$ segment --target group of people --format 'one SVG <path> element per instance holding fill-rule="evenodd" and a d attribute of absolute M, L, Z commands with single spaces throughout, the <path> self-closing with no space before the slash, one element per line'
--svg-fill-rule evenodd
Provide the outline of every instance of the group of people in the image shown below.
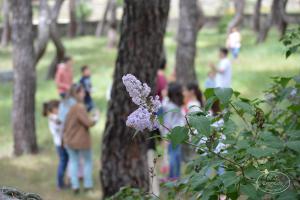
<path fill-rule="evenodd" d="M 186 122 L 185 116 L 189 113 L 199 111 L 204 107 L 204 98 L 197 82 L 191 82 L 184 86 L 178 83 L 174 77 L 168 80 L 164 72 L 166 65 L 166 61 L 163 60 L 157 74 L 156 83 L 156 92 L 162 103 L 162 107 L 158 114 L 159 115 L 163 112 L 163 126 L 159 129 L 160 135 L 167 135 L 172 128 L 179 126 L 184 126 Z M 232 68 L 230 59 L 228 57 L 229 50 L 225 47 L 219 49 L 219 61 L 218 65 L 211 64 L 209 65 L 210 69 L 209 75 L 205 83 L 205 88 L 213 88 L 217 87 L 226 88 L 231 87 Z M 175 146 L 171 143 L 163 142 L 164 154 L 161 168 L 161 172 L 168 174 L 167 180 L 175 180 L 180 177 L 181 165 L 182 161 L 189 159 L 183 159 L 188 157 L 189 152 L 184 150 L 184 146 L 178 145 Z M 152 177 L 151 182 L 152 186 L 150 191 L 159 196 L 158 179 Z M 213 115 L 220 113 L 220 107 L 217 102 L 212 106 L 211 113 Z M 222 122 L 221 121 L 213 125 L 216 126 L 221 126 Z M 152 156 L 148 156 L 150 168 Z M 219 146 L 217 149 L 223 148 L 221 142 Z"/>
<path fill-rule="evenodd" d="M 43 115 L 48 118 L 49 129 L 53 137 L 54 144 L 55 144 L 59 160 L 57 170 L 57 185 L 58 189 L 63 189 L 68 188 L 67 179 L 64 175 L 68 174 L 68 179 L 75 194 L 80 192 L 80 179 L 83 178 L 83 184 L 85 191 L 90 191 L 93 187 L 93 181 L 92 174 L 93 168 L 91 146 L 91 138 L 89 128 L 95 125 L 99 119 L 99 113 L 95 108 L 93 100 L 91 96 L 92 89 L 91 78 L 91 73 L 88 66 L 81 66 L 81 79 L 76 83 L 73 82 L 73 61 L 71 57 L 66 57 L 62 62 L 58 64 L 55 77 L 55 81 L 60 99 L 61 100 L 51 100 L 43 104 Z"/>

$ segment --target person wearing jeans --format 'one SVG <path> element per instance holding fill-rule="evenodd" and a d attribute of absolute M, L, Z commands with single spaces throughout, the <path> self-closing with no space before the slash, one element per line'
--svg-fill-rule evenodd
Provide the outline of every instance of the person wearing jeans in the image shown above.
<path fill-rule="evenodd" d="M 81 156 L 84 162 L 83 165 L 84 171 L 83 175 L 84 187 L 86 191 L 93 189 L 92 172 L 92 165 L 91 144 L 91 140 L 89 130 L 90 127 L 94 126 L 98 119 L 98 113 L 91 120 L 83 102 L 85 96 L 85 92 L 82 86 L 78 84 L 75 90 L 75 95 L 77 103 L 71 107 L 66 119 L 64 127 L 64 131 L 63 140 L 69 156 L 71 183 L 72 188 L 75 194 L 79 193 L 80 186 L 79 182 L 78 173 L 80 158 Z"/>
<path fill-rule="evenodd" d="M 182 146 L 178 145 L 175 147 L 174 148 L 171 142 L 168 147 L 168 151 L 169 157 L 170 167 L 169 178 L 172 179 L 176 179 L 180 177 L 181 163 L 181 147 Z"/>
<path fill-rule="evenodd" d="M 59 162 L 57 170 L 57 182 L 58 188 L 63 189 L 65 187 L 64 178 L 66 170 L 68 163 L 69 158 L 68 154 L 66 150 L 63 146 L 56 146 L 57 153 L 59 156 Z"/>

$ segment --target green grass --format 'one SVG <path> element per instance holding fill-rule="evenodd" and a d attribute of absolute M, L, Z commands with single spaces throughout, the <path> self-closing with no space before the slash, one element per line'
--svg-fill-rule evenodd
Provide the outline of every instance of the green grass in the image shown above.
<path fill-rule="evenodd" d="M 98 199 L 101 194 L 100 185 L 98 178 L 98 171 L 100 167 L 100 143 L 105 121 L 106 104 L 106 91 L 112 81 L 112 76 L 116 54 L 116 50 L 108 50 L 106 47 L 106 40 L 92 37 L 81 37 L 74 39 L 64 39 L 64 43 L 68 52 L 74 59 L 74 63 L 75 80 L 79 80 L 79 70 L 81 65 L 87 64 L 91 67 L 93 74 L 93 84 L 95 91 L 93 95 L 97 105 L 101 111 L 101 122 L 92 131 L 93 138 L 94 176 L 96 187 L 95 195 L 91 197 L 81 196 L 76 198 L 69 192 L 57 192 L 55 186 L 55 175 L 57 160 L 51 136 L 48 130 L 47 121 L 41 114 L 41 106 L 43 102 L 51 99 L 58 98 L 56 90 L 53 81 L 45 81 L 45 77 L 48 65 L 51 61 L 54 52 L 53 45 L 50 44 L 46 54 L 37 67 L 38 79 L 38 84 L 36 98 L 36 122 L 38 142 L 40 149 L 40 153 L 35 156 L 24 156 L 17 158 L 11 156 L 12 150 L 11 108 L 12 104 L 12 83 L 0 84 L 0 185 L 13 186 L 29 192 L 34 192 L 38 193 L 46 199 Z M 251 98 L 261 97 L 263 89 L 266 89 L 270 81 L 269 77 L 278 75 L 283 76 L 288 76 L 299 73 L 299 58 L 293 56 L 286 60 L 284 57 L 284 48 L 278 40 L 278 36 L 275 32 L 271 32 L 267 42 L 261 45 L 254 45 L 255 38 L 251 31 L 243 31 L 243 47 L 239 59 L 233 63 L 233 88 L 241 92 L 243 96 Z M 225 35 L 219 35 L 214 29 L 203 29 L 199 35 L 197 45 L 198 49 L 196 61 L 196 68 L 201 86 L 203 86 L 208 69 L 208 63 L 213 62 L 217 62 L 218 48 L 224 44 L 225 39 Z M 172 73 L 174 65 L 176 50 L 175 34 L 168 32 L 165 42 L 168 59 L 168 73 Z M 7 49 L 0 49 L 0 71 L 11 69 L 11 46 Z"/>

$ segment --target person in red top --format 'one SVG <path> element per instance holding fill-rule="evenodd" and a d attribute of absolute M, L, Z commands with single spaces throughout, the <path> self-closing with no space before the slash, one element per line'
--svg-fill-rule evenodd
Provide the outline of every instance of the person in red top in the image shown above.
<path fill-rule="evenodd" d="M 58 91 L 58 92 L 61 97 L 63 99 L 70 88 L 73 83 L 73 79 L 72 62 L 72 58 L 70 57 L 65 57 L 63 63 L 62 63 L 59 64 L 57 69 L 55 77 L 55 81 Z"/>

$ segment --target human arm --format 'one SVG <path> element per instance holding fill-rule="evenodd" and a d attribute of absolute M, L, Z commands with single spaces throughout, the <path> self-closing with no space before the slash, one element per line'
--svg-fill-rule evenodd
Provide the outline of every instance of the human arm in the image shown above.
<path fill-rule="evenodd" d="M 87 110 L 86 112 L 86 107 L 85 109 L 84 105 L 77 105 L 77 110 L 76 114 L 79 122 L 84 126 L 88 128 L 94 126 L 96 124 L 97 120 L 95 119 L 91 120 L 89 116 Z"/>

